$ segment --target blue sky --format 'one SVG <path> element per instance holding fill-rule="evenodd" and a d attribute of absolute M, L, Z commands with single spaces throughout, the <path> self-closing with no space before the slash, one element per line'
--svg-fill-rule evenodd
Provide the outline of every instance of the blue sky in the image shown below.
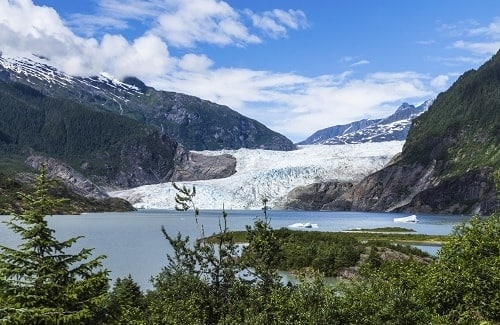
<path fill-rule="evenodd" d="M 461 0 L 420 1 L 382 0 L 323 1 L 315 0 L 220 1 L 216 0 L 102 0 L 76 1 L 44 0 L 0 0 L 0 48 L 5 56 L 40 54 L 49 58 L 51 64 L 71 74 L 90 75 L 106 72 L 118 78 L 133 74 L 155 88 L 186 93 L 226 105 L 297 141 L 302 140 L 318 129 L 364 118 L 377 118 L 387 116 L 403 102 L 418 104 L 448 88 L 464 71 L 478 67 L 500 49 L 500 0 L 467 1 Z"/>

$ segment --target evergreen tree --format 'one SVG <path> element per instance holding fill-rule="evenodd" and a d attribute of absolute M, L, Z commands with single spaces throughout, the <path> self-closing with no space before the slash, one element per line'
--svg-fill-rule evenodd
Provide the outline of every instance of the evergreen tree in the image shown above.
<path fill-rule="evenodd" d="M 151 323 L 194 323 L 215 324 L 227 313 L 233 298 L 233 289 L 238 286 L 240 279 L 236 276 L 241 270 L 237 260 L 238 250 L 228 229 L 227 222 L 227 214 L 224 209 L 219 217 L 219 233 L 213 236 L 215 242 L 209 241 L 205 237 L 203 226 L 198 219 L 199 211 L 193 201 L 196 191 L 195 186 L 191 189 L 174 183 L 173 185 L 177 192 L 175 200 L 177 204 L 176 209 L 180 211 L 186 211 L 192 208 L 197 226 L 200 233 L 199 237 L 192 245 L 187 236 L 183 238 L 180 233 L 175 237 L 169 235 L 166 229 L 162 227 L 163 234 L 173 249 L 175 254 L 167 256 L 169 263 L 153 281 L 155 291 L 149 294 L 148 303 L 153 307 L 150 313 Z M 163 306 L 158 309 L 158 305 Z"/>
<path fill-rule="evenodd" d="M 35 187 L 32 194 L 22 194 L 23 212 L 19 214 L 15 213 L 7 225 L 11 230 L 20 236 L 21 242 L 16 249 L 0 246 L 0 323 L 5 324 L 93 324 L 100 323 L 105 315 L 103 309 L 108 287 L 108 271 L 102 268 L 102 256 L 91 259 L 92 249 L 82 249 L 76 254 L 67 253 L 80 237 L 75 237 L 62 241 L 57 240 L 54 235 L 55 231 L 48 226 L 47 216 L 55 212 L 63 200 L 51 198 L 48 194 L 50 183 L 48 179 L 45 166 L 43 166 L 40 174 L 35 181 Z"/>
<path fill-rule="evenodd" d="M 146 324 L 145 319 L 145 313 L 146 305 L 145 298 L 138 284 L 132 279 L 131 275 L 127 275 L 129 276 L 123 279 L 117 278 L 112 290 L 108 296 L 108 311 L 110 314 L 111 318 L 107 323 L 118 324 Z"/>
<path fill-rule="evenodd" d="M 262 199 L 264 218 L 257 219 L 254 223 L 253 227 L 246 225 L 248 246 L 245 248 L 243 256 L 247 268 L 254 268 L 252 275 L 261 282 L 261 287 L 266 291 L 275 285 L 280 285 L 280 278 L 277 271 L 282 258 L 279 240 L 275 232 L 270 223 L 271 221 L 267 214 L 268 208 L 266 198 Z"/>

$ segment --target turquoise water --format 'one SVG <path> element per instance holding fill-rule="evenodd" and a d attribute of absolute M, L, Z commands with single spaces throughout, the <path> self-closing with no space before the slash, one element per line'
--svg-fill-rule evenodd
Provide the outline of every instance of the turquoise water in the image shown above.
<path fill-rule="evenodd" d="M 167 264 L 167 254 L 172 252 L 161 231 L 162 224 L 170 235 L 174 235 L 179 232 L 193 239 L 199 237 L 200 227 L 196 224 L 192 211 L 180 212 L 168 210 L 141 210 L 136 212 L 118 213 L 92 213 L 75 216 L 53 216 L 48 218 L 49 226 L 56 230 L 56 237 L 61 240 L 80 235 L 85 236 L 74 245 L 75 251 L 84 248 L 94 248 L 94 256 L 103 254 L 107 256 L 104 262 L 105 267 L 111 271 L 110 278 L 124 277 L 129 274 L 145 289 L 151 288 L 150 278 L 160 272 L 163 266 Z M 268 214 L 275 229 L 298 223 L 309 223 L 319 225 L 314 231 L 339 231 L 360 228 L 372 228 L 398 226 L 413 229 L 418 233 L 427 234 L 449 234 L 455 225 L 468 220 L 470 216 L 417 215 L 420 223 L 393 223 L 394 218 L 405 216 L 407 214 L 347 212 L 312 212 L 269 210 Z M 262 216 L 262 211 L 228 211 L 228 227 L 232 230 L 244 230 L 246 225 L 252 225 L 257 216 Z M 201 211 L 199 218 L 207 236 L 217 231 L 219 211 Z M 0 222 L 0 245 L 14 247 L 20 241 L 4 224 Z M 0 216 L 0 221 L 8 220 L 9 216 Z M 438 250 L 435 246 L 432 250 Z"/>

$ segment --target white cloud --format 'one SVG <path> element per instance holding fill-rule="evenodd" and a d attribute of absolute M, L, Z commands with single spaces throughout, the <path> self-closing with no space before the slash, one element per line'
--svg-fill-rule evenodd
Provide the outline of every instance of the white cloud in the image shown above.
<path fill-rule="evenodd" d="M 165 43 L 159 38 L 153 35 L 147 35 L 136 39 L 130 44 L 123 37 L 106 35 L 103 39 L 100 46 L 97 51 L 102 57 L 103 62 L 102 65 L 104 70 L 112 72 L 115 76 L 120 78 L 126 75 L 136 76 L 140 78 L 148 78 L 155 75 L 161 75 L 165 72 L 174 64 L 173 60 L 169 57 L 169 53 Z"/>
<path fill-rule="evenodd" d="M 439 62 L 446 66 L 453 67 L 461 66 L 465 65 L 470 66 L 475 66 L 480 64 L 484 62 L 487 58 L 488 57 L 473 55 L 475 56 L 466 56 L 444 57 L 429 57 L 429 60 Z"/>
<path fill-rule="evenodd" d="M 363 65 L 369 64 L 371 62 L 367 60 L 361 60 L 356 62 L 355 62 L 350 65 L 352 67 Z"/>
<path fill-rule="evenodd" d="M 39 53 L 50 58 L 52 64 L 71 74 L 95 74 L 105 71 L 119 78 L 128 75 L 137 76 L 149 85 L 162 89 L 186 93 L 226 105 L 296 140 L 302 140 L 316 130 L 336 124 L 347 123 L 357 119 L 383 117 L 403 100 L 414 102 L 434 95 L 427 87 L 431 77 L 410 71 L 395 73 L 383 72 L 354 77 L 349 69 L 341 73 L 309 77 L 294 73 L 277 73 L 270 71 L 217 67 L 212 59 L 203 54 L 186 53 L 180 57 L 172 56 L 168 46 L 192 46 L 199 42 L 209 42 L 213 44 L 245 44 L 261 41 L 243 23 L 239 14 L 225 2 L 212 0 L 177 0 L 161 1 L 170 4 L 163 8 L 156 28 L 131 41 L 120 35 L 104 34 L 100 40 L 94 38 L 76 36 L 53 9 L 34 5 L 29 0 L 17 1 L 0 0 L 0 43 L 5 54 Z M 260 15 L 271 17 L 276 24 L 288 28 L 305 28 L 304 15 L 298 11 L 283 11 L 279 10 Z M 153 11 L 160 2 L 150 1 L 148 7 L 133 8 L 133 4 L 140 6 L 141 1 L 123 0 L 126 5 L 113 19 L 132 19 L 136 9 L 149 19 L 155 17 Z M 369 61 L 346 57 L 343 62 L 366 65 Z M 101 6 L 111 9 L 119 3 L 114 0 L 100 1 Z M 430 84 L 438 84 L 441 79 L 434 79 Z"/>
<path fill-rule="evenodd" d="M 249 43 L 257 43 L 261 42 L 260 38 L 250 33 L 247 28 L 240 20 L 239 14 L 225 2 L 212 0 L 181 0 L 177 1 L 170 1 L 171 6 L 168 10 L 161 13 L 157 19 L 158 26 L 152 32 L 164 38 L 170 45 L 178 47 L 193 47 L 196 43 L 201 42 L 209 43 L 219 45 L 227 45 L 234 44 L 241 45 Z"/>
<path fill-rule="evenodd" d="M 179 62 L 179 66 L 182 70 L 196 72 L 206 71 L 212 66 L 214 62 L 206 56 L 205 55 L 185 54 Z"/>
<path fill-rule="evenodd" d="M 471 62 L 476 61 L 482 62 L 490 56 L 496 53 L 500 48 L 500 17 L 496 17 L 490 23 L 485 26 L 481 26 L 477 21 L 471 20 L 462 21 L 455 24 L 444 24 L 439 27 L 438 30 L 449 38 L 455 38 L 456 40 L 451 44 L 451 48 L 458 49 L 468 52 L 471 56 L 467 61 Z M 456 63 L 465 61 L 463 56 L 455 59 L 452 58 L 445 60 L 450 62 L 454 61 Z"/>
<path fill-rule="evenodd" d="M 500 41 L 484 42 L 468 42 L 460 40 L 461 41 L 457 41 L 452 45 L 456 48 L 466 50 L 475 54 L 479 54 L 483 55 L 485 54 L 492 55 L 496 53 L 500 48 Z"/>
<path fill-rule="evenodd" d="M 106 14 L 125 19 L 133 19 L 138 20 L 143 19 L 146 17 L 153 17 L 157 15 L 159 11 L 168 6 L 168 2 L 160 0 L 101 0 L 97 2 L 101 11 Z"/>
<path fill-rule="evenodd" d="M 445 75 L 440 75 L 434 78 L 430 81 L 430 85 L 438 91 L 441 91 L 446 89 L 449 85 L 449 76 Z"/>
<path fill-rule="evenodd" d="M 248 10 L 242 10 L 244 16 L 224 1 L 214 0 L 98 0 L 98 11 L 94 15 L 82 14 L 70 16 L 69 23 L 75 30 L 84 35 L 90 36 L 103 31 L 123 30 L 130 27 L 129 21 L 148 23 L 151 32 L 162 38 L 172 47 L 193 47 L 198 43 L 207 43 L 221 46 L 232 45 L 242 46 L 248 44 L 261 43 L 262 39 L 248 28 L 244 21 L 246 16 L 250 15 L 255 27 L 266 35 L 274 38 L 286 36 L 289 29 L 307 28 L 307 18 L 301 10 L 286 10 L 277 9 L 261 13 L 253 13 Z"/>
<path fill-rule="evenodd" d="M 98 11 L 94 14 L 71 14 L 67 20 L 69 26 L 78 33 L 89 37 L 98 34 L 105 32 L 125 30 L 131 28 L 130 21 L 139 22 L 152 21 L 158 14 L 164 10 L 167 4 L 162 0 L 100 0 L 96 2 Z"/>
<path fill-rule="evenodd" d="M 267 11 L 263 13 L 254 13 L 249 10 L 246 11 L 251 18 L 254 26 L 260 29 L 273 38 L 286 37 L 288 29 L 292 29 L 296 30 L 308 27 L 306 15 L 300 10 L 291 10 L 286 11 L 277 9 L 271 11 Z"/>
<path fill-rule="evenodd" d="M 469 31 L 469 35 L 474 36 L 481 36 L 481 35 L 490 37 L 493 39 L 500 39 L 500 17 L 496 17 L 488 26 L 473 28 Z"/>
<path fill-rule="evenodd" d="M 129 28 L 129 24 L 124 20 L 120 19 L 110 16 L 98 16 L 79 14 L 73 14 L 70 21 L 68 22 L 69 26 L 73 28 L 76 32 L 87 37 L 92 37 L 96 32 L 98 30 L 107 32 L 119 30 L 124 30 Z"/>

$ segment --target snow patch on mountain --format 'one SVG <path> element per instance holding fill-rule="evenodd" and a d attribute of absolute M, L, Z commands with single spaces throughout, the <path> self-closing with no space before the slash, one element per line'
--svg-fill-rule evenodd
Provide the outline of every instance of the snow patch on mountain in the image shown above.
<path fill-rule="evenodd" d="M 316 132 L 305 140 L 298 144 L 312 144 L 335 145 L 351 144 L 371 142 L 398 141 L 405 141 L 413 119 L 423 113 L 432 104 L 433 100 L 428 100 L 416 107 L 407 103 L 403 103 L 394 113 L 384 119 L 372 120 L 362 120 L 343 125 L 336 125 Z"/>
<path fill-rule="evenodd" d="M 195 186 L 197 195 L 194 199 L 198 209 L 222 209 L 223 205 L 227 209 L 261 209 L 262 198 L 268 198 L 270 206 L 277 208 L 282 206 L 288 193 L 296 187 L 323 181 L 332 180 L 356 182 L 387 164 L 393 156 L 401 151 L 404 141 L 391 141 L 381 143 L 350 144 L 338 146 L 316 145 L 300 146 L 298 150 L 286 152 L 256 149 L 247 149 L 212 151 L 205 151 L 199 152 L 205 155 L 211 155 L 230 154 L 237 159 L 236 173 L 228 178 L 189 182 L 179 182 L 180 185 Z M 175 209 L 175 203 L 174 198 L 176 193 L 171 183 L 154 184 L 121 191 L 108 192 L 110 196 L 123 198 L 129 201 L 137 208 L 154 209 Z"/>
<path fill-rule="evenodd" d="M 136 95 L 141 93 L 140 89 L 136 86 L 125 83 L 116 79 L 111 75 L 102 71 L 100 75 L 92 77 L 85 77 L 71 76 L 49 65 L 49 59 L 41 56 L 35 55 L 28 57 L 7 57 L 0 54 L 0 70 L 4 69 L 14 74 L 14 78 L 20 79 L 22 74 L 31 83 L 36 83 L 35 79 L 66 88 L 81 86 L 85 88 L 89 88 L 98 90 L 104 88 L 110 88 L 119 94 L 120 93 L 124 94 L 121 96 L 114 94 L 114 97 L 124 100 L 126 99 L 123 95 Z"/>

